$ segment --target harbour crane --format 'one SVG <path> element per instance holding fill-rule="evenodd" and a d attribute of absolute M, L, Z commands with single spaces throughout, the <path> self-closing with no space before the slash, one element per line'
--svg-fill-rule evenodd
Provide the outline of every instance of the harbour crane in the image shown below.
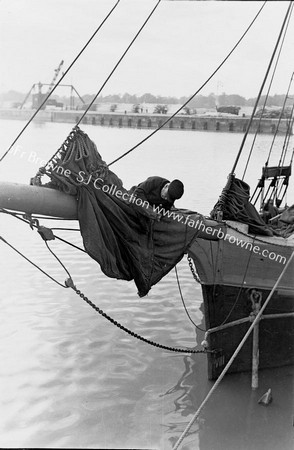
<path fill-rule="evenodd" d="M 46 83 L 45 84 L 40 82 L 38 83 L 34 83 L 30 90 L 21 104 L 20 109 L 22 109 L 24 105 L 30 96 L 33 90 L 38 86 L 38 93 L 33 94 L 33 104 L 32 108 L 34 109 L 39 107 L 47 96 L 49 98 L 50 91 L 51 92 L 55 85 L 60 71 L 64 63 L 62 59 L 59 65 L 55 70 L 55 74 L 50 84 Z M 83 104 L 85 103 L 83 99 L 76 90 L 73 85 L 59 84 L 60 87 L 71 87 L 70 104 L 73 108 L 73 92 L 76 93 Z M 49 86 L 46 95 L 42 93 L 42 86 Z M 50 100 L 46 103 L 49 104 Z M 41 108 L 44 109 L 45 105 Z"/>
<path fill-rule="evenodd" d="M 64 62 L 62 59 L 59 65 L 55 70 L 55 73 L 53 78 L 50 84 L 48 89 L 47 94 L 52 90 L 55 84 L 55 82 L 64 63 Z"/>

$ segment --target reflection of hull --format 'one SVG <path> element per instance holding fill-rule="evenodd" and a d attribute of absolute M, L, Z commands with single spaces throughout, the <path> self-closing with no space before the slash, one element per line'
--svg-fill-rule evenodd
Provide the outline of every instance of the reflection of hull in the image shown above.
<path fill-rule="evenodd" d="M 208 354 L 208 368 L 209 378 L 215 379 L 220 373 L 232 355 L 251 324 L 249 316 L 253 317 L 254 307 L 263 304 L 281 273 L 294 248 L 294 238 L 288 239 L 261 236 L 254 238 L 246 233 L 237 231 L 229 226 L 227 230 L 227 237 L 216 241 L 196 240 L 189 250 L 189 254 L 193 259 L 202 284 L 205 319 L 208 332 L 207 337 L 210 349 L 219 350 L 214 354 Z M 294 362 L 294 263 L 292 261 L 263 314 L 262 319 L 259 323 L 259 368 L 283 366 Z M 250 370 L 252 362 L 252 334 L 245 344 L 229 370 L 235 372 Z M 226 326 L 234 321 L 238 322 L 232 326 Z"/>

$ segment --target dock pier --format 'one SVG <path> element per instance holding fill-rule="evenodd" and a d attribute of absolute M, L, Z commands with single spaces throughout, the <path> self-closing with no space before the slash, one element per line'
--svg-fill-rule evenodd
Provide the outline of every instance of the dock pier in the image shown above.
<path fill-rule="evenodd" d="M 187 130 L 196 131 L 225 132 L 244 133 L 250 120 L 249 116 L 195 115 L 181 115 L 179 114 L 164 125 L 163 129 L 168 130 Z M 81 123 L 96 126 L 100 126 L 145 129 L 155 129 L 161 127 L 164 122 L 169 118 L 168 114 L 156 114 L 103 112 L 89 111 Z M 43 110 L 38 113 L 36 120 L 43 122 L 69 123 L 76 124 L 83 114 L 83 110 Z M 285 132 L 289 124 L 289 120 L 285 119 L 278 120 L 277 118 L 264 118 L 261 120 L 257 118 L 253 120 L 250 132 L 254 132 L 259 128 L 259 133 L 270 134 L 274 134 L 279 126 L 278 132 Z M 36 110 L 4 109 L 0 109 L 0 119 L 17 120 L 29 120 Z"/>

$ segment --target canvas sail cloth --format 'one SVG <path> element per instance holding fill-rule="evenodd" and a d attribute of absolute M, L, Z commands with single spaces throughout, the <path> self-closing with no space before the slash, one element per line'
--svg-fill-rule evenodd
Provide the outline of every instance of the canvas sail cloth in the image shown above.
<path fill-rule="evenodd" d="M 233 220 L 249 225 L 249 233 L 272 236 L 273 232 L 262 219 L 255 208 L 250 202 L 250 188 L 248 184 L 243 181 L 230 175 L 227 185 L 224 189 L 219 199 L 211 213 L 211 217 L 216 217 L 219 210 L 222 212 L 222 218 L 225 220 Z"/>
<path fill-rule="evenodd" d="M 109 277 L 126 280 L 134 280 L 141 297 L 147 294 L 151 286 L 155 284 L 177 264 L 195 237 L 204 232 L 196 226 L 191 226 L 202 218 L 199 214 L 177 209 L 179 216 L 184 218 L 180 221 L 172 217 L 162 217 L 158 221 L 158 215 L 149 207 L 136 204 L 130 196 L 131 195 L 123 186 L 122 182 L 108 167 L 99 154 L 95 144 L 77 126 L 62 148 L 59 155 L 50 162 L 50 177 L 52 181 L 48 184 L 78 198 L 78 218 L 85 249 L 90 256 L 99 263 L 103 272 Z M 187 215 L 189 220 L 184 224 Z"/>

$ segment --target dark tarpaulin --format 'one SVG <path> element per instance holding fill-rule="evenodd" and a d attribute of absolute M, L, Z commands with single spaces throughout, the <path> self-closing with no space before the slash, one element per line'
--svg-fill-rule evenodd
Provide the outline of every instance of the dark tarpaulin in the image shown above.
<path fill-rule="evenodd" d="M 231 220 L 240 222 L 249 225 L 249 233 L 272 236 L 273 233 L 262 219 L 254 206 L 250 202 L 250 186 L 242 180 L 238 179 L 233 176 L 228 183 L 229 188 L 226 186 L 223 191 L 211 214 L 212 217 L 216 217 L 219 210 L 223 213 L 222 220 Z"/>
<path fill-rule="evenodd" d="M 162 217 L 160 221 L 156 220 L 157 214 L 150 208 L 143 206 L 137 206 L 129 201 L 129 193 L 123 186 L 121 181 L 114 173 L 110 171 L 98 152 L 94 143 L 78 127 L 65 144 L 60 156 L 50 163 L 51 180 L 49 184 L 77 197 L 78 203 L 78 218 L 85 249 L 90 256 L 99 263 L 104 274 L 110 277 L 125 280 L 134 280 L 140 296 L 146 295 L 150 289 L 180 261 L 187 248 L 198 233 L 197 229 L 179 222 L 173 218 Z M 197 221 L 201 216 L 196 213 L 189 213 L 189 221 Z M 185 216 L 186 210 L 175 210 Z"/>

